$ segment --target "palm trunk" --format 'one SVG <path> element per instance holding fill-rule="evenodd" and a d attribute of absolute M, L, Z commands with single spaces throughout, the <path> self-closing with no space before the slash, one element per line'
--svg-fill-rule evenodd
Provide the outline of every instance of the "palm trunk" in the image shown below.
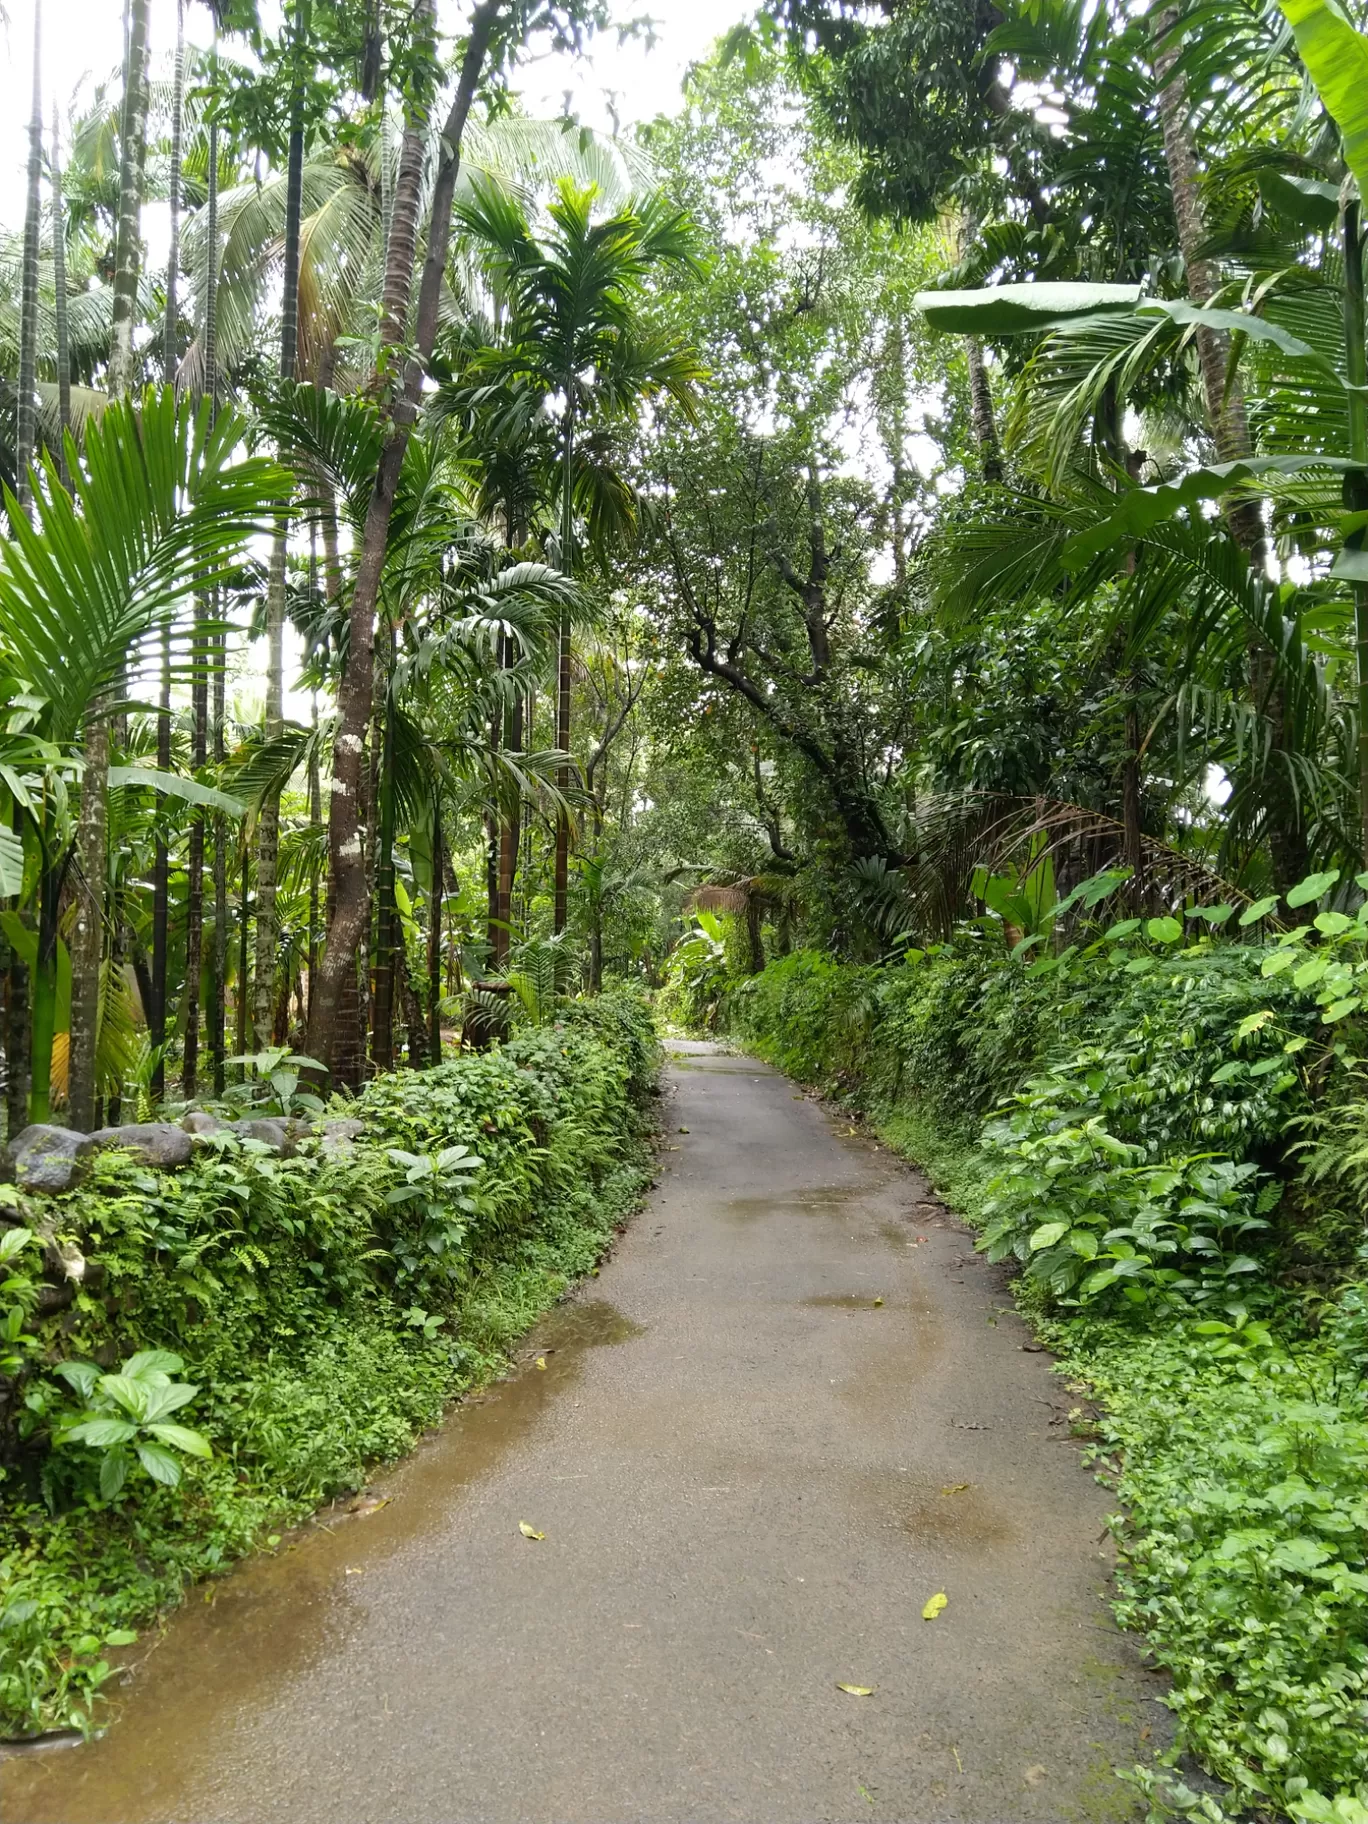
<path fill-rule="evenodd" d="M 69 318 L 65 256 L 65 216 L 62 187 L 58 114 L 54 103 L 52 126 L 51 180 L 55 330 L 56 334 L 56 373 L 60 432 L 58 459 L 60 477 L 63 487 L 71 487 L 65 440 L 71 428 L 71 383 Z"/>
<path fill-rule="evenodd" d="M 429 1061 L 434 1066 L 441 1063 L 441 1020 L 442 910 L 444 891 L 444 864 L 440 789 L 432 808 L 431 887 L 429 900 L 428 965 L 429 995 L 428 1020 Z"/>
<path fill-rule="evenodd" d="M 178 274 L 180 253 L 182 152 L 185 63 L 182 6 L 177 4 L 177 31 L 173 83 L 168 206 L 170 221 L 170 241 L 167 270 L 163 343 L 163 367 L 166 384 L 174 385 L 178 362 Z"/>
<path fill-rule="evenodd" d="M 130 0 L 130 23 L 125 66 L 125 88 L 121 126 L 119 205 L 112 304 L 112 326 L 108 389 L 112 397 L 125 396 L 132 388 L 135 376 L 135 355 L 132 338 L 136 314 L 141 252 L 140 238 L 149 91 L 147 70 L 149 0 Z"/>
<path fill-rule="evenodd" d="M 494 33 L 511 0 L 482 0 L 473 13 L 455 96 L 442 131 L 416 322 L 417 358 L 406 362 L 404 397 L 389 408 L 386 440 L 368 508 L 349 616 L 348 658 L 338 692 L 338 724 L 329 797 L 329 853 L 334 901 L 310 1030 L 309 1051 L 332 1071 L 334 1084 L 355 1084 L 360 1079 L 361 1057 L 342 1016 L 349 975 L 353 982 L 368 923 L 365 874 L 358 814 L 365 738 L 371 709 L 374 625 L 391 515 L 401 466 L 423 386 L 423 364 L 432 353 L 449 244 L 452 208 L 464 128 L 482 78 Z M 407 340 L 427 134 L 426 99 L 412 103 L 397 180 L 387 249 L 381 339 L 390 352 Z M 421 37 L 433 30 L 434 0 L 415 0 L 415 18 Z"/>
<path fill-rule="evenodd" d="M 30 1033 L 29 992 L 29 971 L 18 951 L 7 944 L 6 1017 L 5 1037 L 7 1136 L 12 1139 L 28 1122 Z M 23 813 L 16 807 L 13 814 L 12 826 L 16 835 L 22 833 Z M 16 898 L 12 908 L 18 912 L 21 902 Z"/>
<path fill-rule="evenodd" d="M 69 1121 L 74 1128 L 88 1132 L 96 1123 L 96 1051 L 98 1039 L 101 964 L 103 958 L 107 861 L 106 795 L 104 785 L 109 766 L 109 717 L 98 708 L 95 717 L 88 725 L 85 741 L 85 768 L 76 842 L 79 871 L 76 894 L 76 912 L 71 941 L 72 986 L 69 1043 Z"/>
<path fill-rule="evenodd" d="M 46 861 L 39 877 L 39 908 L 36 959 L 32 988 L 32 1046 L 29 1120 L 35 1123 L 47 1123 L 51 1117 L 51 1077 L 57 991 L 58 957 L 58 915 L 62 883 L 66 870 L 65 861 L 58 866 Z"/>
<path fill-rule="evenodd" d="M 202 815 L 196 815 L 190 827 L 187 860 L 186 917 L 186 961 L 184 1003 L 185 1025 L 182 1055 L 182 1095 L 189 1100 L 197 1094 L 201 984 L 203 960 L 203 887 L 205 824 Z M 204 665 L 197 660 L 192 680 L 191 770 L 199 772 L 207 760 L 208 681 Z"/>
<path fill-rule="evenodd" d="M 312 1011 L 317 957 L 319 901 L 319 876 L 315 866 L 310 875 L 307 941 L 307 1002 L 304 1016 L 306 1025 Z M 322 828 L 321 805 L 321 782 L 317 746 L 311 744 L 308 768 L 308 785 L 310 829 L 316 831 Z M 315 693 L 312 703 L 312 723 L 316 744 L 318 721 L 317 697 Z"/>
<path fill-rule="evenodd" d="M 40 216 L 40 189 L 42 154 L 41 52 L 41 0 L 35 0 L 32 111 L 29 129 L 29 150 L 23 257 L 20 346 L 18 379 L 16 455 L 16 495 L 25 512 L 31 510 L 31 467 L 36 443 L 36 366 Z"/>
<path fill-rule="evenodd" d="M 208 1031 L 214 1096 L 222 1097 L 226 1086 L 226 986 L 228 927 L 228 825 L 224 813 L 216 812 L 214 818 L 214 928 Z M 226 633 L 216 635 L 217 649 L 212 688 L 213 749 L 216 766 L 221 767 L 226 756 L 224 735 L 225 697 Z"/>
<path fill-rule="evenodd" d="M 392 692 L 388 687 L 385 693 L 380 775 L 378 785 L 378 838 L 375 873 L 376 929 L 372 1054 L 376 1070 L 391 1070 L 394 1064 L 393 1033 L 395 1003 L 395 928 L 396 916 L 393 857 L 395 836 L 394 711 Z M 393 633 L 391 629 L 388 671 L 393 665 Z"/>
<path fill-rule="evenodd" d="M 288 151 L 280 361 L 280 380 L 291 383 L 295 378 L 298 340 L 298 300 L 304 133 L 303 55 L 309 38 L 310 0 L 298 0 L 295 6 L 291 122 Z M 257 879 L 253 1022 L 257 1049 L 264 1049 L 272 1043 L 276 1011 L 275 983 L 278 942 L 276 907 L 280 813 L 278 794 L 269 793 L 261 806 L 257 828 Z M 273 541 L 266 600 L 267 680 L 264 735 L 268 742 L 278 739 L 283 730 L 283 634 L 285 618 L 288 522 L 282 518 Z"/>
<path fill-rule="evenodd" d="M 1360 200 L 1346 202 L 1341 215 L 1344 264 L 1344 321 L 1350 457 L 1362 466 L 1345 475 L 1344 500 L 1347 511 L 1360 514 L 1368 509 L 1368 381 L 1368 350 L 1365 346 L 1364 254 Z M 1363 858 L 1368 861 L 1368 580 L 1354 581 L 1357 684 L 1360 829 Z M 1365 534 L 1361 528 L 1345 541 L 1359 566 L 1364 562 Z"/>
<path fill-rule="evenodd" d="M 154 1057 L 150 1086 L 152 1095 L 159 1098 L 165 1094 L 165 1067 L 164 1050 L 166 1037 L 169 857 L 164 831 L 159 830 L 154 847 L 153 930 L 151 1004 L 148 1009 L 150 1036 Z M 157 766 L 164 772 L 169 771 L 171 755 L 170 678 L 170 630 L 167 626 L 162 634 L 160 700 L 157 721 Z"/>
<path fill-rule="evenodd" d="M 561 570 L 568 576 L 573 576 L 573 464 L 574 442 L 573 374 L 565 377 L 567 399 L 562 461 Z M 571 728 L 571 630 L 568 606 L 561 611 L 558 646 L 557 699 L 557 746 L 563 754 L 569 755 Z M 568 812 L 563 808 L 558 812 L 555 843 L 553 898 L 553 929 L 557 936 L 565 929 L 568 915 L 568 869 L 570 832 Z M 558 768 L 557 781 L 561 793 L 567 793 L 572 779 L 569 758 Z"/>
<path fill-rule="evenodd" d="M 178 4 L 173 83 L 169 182 L 170 239 L 166 279 L 163 336 L 163 371 L 166 384 L 174 387 L 178 362 L 178 275 L 180 252 L 181 176 L 185 55 L 182 6 Z M 167 964 L 168 958 L 169 858 L 165 834 L 158 834 L 154 859 L 153 955 L 153 1022 L 151 1041 L 157 1052 L 150 1085 L 153 1096 L 164 1097 L 166 1080 L 165 1053 L 168 997 Z M 160 769 L 169 772 L 171 755 L 170 678 L 170 628 L 163 632 L 161 690 L 157 730 L 157 762 Z"/>
<path fill-rule="evenodd" d="M 1000 485 L 1004 478 L 1003 459 L 996 426 L 991 389 L 984 360 L 981 341 L 973 337 L 965 337 L 964 342 L 969 376 L 972 424 L 979 457 L 981 475 L 984 481 Z"/>
<path fill-rule="evenodd" d="M 69 1049 L 69 1108 L 72 1125 L 87 1131 L 95 1122 L 96 1067 L 107 867 L 106 801 L 110 738 L 107 704 L 95 704 L 87 729 L 77 844 L 81 878 L 71 950 L 72 980 Z M 147 62 L 148 0 L 130 0 L 120 152 L 120 180 L 108 387 L 112 398 L 128 394 L 135 376 L 132 337 L 140 264 L 140 223 L 148 99 Z"/>
<path fill-rule="evenodd" d="M 1172 36 L 1178 13 L 1170 8 L 1158 17 L 1154 65 L 1162 130 L 1174 213 L 1189 295 L 1196 304 L 1207 304 L 1217 290 L 1217 269 L 1202 253 L 1207 237 L 1196 157 L 1187 115 L 1183 74 L 1173 72 L 1180 51 Z M 1243 391 L 1237 372 L 1226 384 L 1230 349 L 1226 335 L 1204 327 L 1196 330 L 1195 341 L 1209 427 L 1221 463 L 1246 459 L 1253 451 Z M 1267 783 L 1269 846 L 1275 882 L 1284 889 L 1303 878 L 1310 868 L 1305 832 L 1284 772 L 1271 772 Z M 1249 642 L 1250 687 L 1254 706 L 1268 717 L 1271 761 L 1287 758 L 1285 703 L 1274 678 L 1273 658 L 1252 635 Z M 1230 533 L 1257 574 L 1263 575 L 1269 546 L 1260 504 L 1250 499 L 1228 507 L 1225 516 Z"/>

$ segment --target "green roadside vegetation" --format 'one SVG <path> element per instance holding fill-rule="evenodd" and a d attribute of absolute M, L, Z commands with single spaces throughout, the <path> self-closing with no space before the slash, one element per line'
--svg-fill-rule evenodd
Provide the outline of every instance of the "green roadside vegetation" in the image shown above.
<path fill-rule="evenodd" d="M 503 1369 L 512 1345 L 604 1253 L 650 1179 L 646 1144 L 657 1056 L 651 1014 L 642 997 L 623 991 L 567 1005 L 491 1052 L 463 1054 L 433 1070 L 378 1077 L 342 1111 L 365 1129 L 339 1146 L 310 1138 L 289 1158 L 233 1133 L 212 1138 L 181 1173 L 150 1172 L 125 1154 L 102 1154 L 80 1187 L 53 1199 L 15 1195 L 0 1215 L 0 1314 L 7 1400 L 0 1437 L 0 1735 L 92 1725 L 111 1655 L 197 1578 L 216 1575 L 330 1498 L 364 1483 L 369 1466 L 401 1455 L 454 1397 Z M 73 1301 L 45 1317 L 38 1314 L 59 1256 L 84 1263 Z"/>
<path fill-rule="evenodd" d="M 1176 1751 L 1132 1772 L 1156 1817 L 1282 1817 L 1352 1824 L 1368 1816 L 1368 1410 L 1365 1403 L 1368 1319 L 1361 1207 L 1368 1162 L 1368 1110 L 1361 1098 L 1361 978 L 1368 921 L 1317 912 L 1323 877 L 1295 916 L 1309 921 L 1259 943 L 1222 941 L 1229 908 L 1214 908 L 1214 921 L 1109 918 L 1105 900 L 1076 918 L 1070 945 L 1012 955 L 991 918 L 882 966 L 844 963 L 818 951 L 794 951 L 748 979 L 727 975 L 720 942 L 711 975 L 700 966 L 701 939 L 680 961 L 671 993 L 676 1012 L 725 1029 L 782 1069 L 863 1113 L 888 1142 L 922 1165 L 992 1258 L 1016 1262 L 1019 1300 L 1073 1384 L 1086 1383 L 1101 1412 L 1078 1415 L 1100 1478 L 1117 1494 L 1115 1612 L 1171 1677 Z M 1175 1765 L 1187 1753 L 1229 1789 L 1222 1802 L 1185 1784 Z"/>

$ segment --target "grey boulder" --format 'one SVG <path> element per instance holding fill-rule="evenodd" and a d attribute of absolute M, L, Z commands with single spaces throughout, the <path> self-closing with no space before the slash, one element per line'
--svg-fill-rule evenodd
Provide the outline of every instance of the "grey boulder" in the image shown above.
<path fill-rule="evenodd" d="M 22 1129 L 6 1147 L 3 1164 L 3 1176 L 25 1190 L 52 1194 L 66 1191 L 77 1181 L 83 1170 L 81 1149 L 86 1136 L 69 1129 L 45 1124 L 32 1124 Z"/>
<path fill-rule="evenodd" d="M 300 1123 L 290 1118 L 274 1117 L 241 1118 L 229 1124 L 241 1138 L 260 1141 L 281 1157 L 292 1157 L 297 1149 L 297 1141 L 304 1129 Z"/>
<path fill-rule="evenodd" d="M 339 1118 L 323 1121 L 316 1129 L 320 1142 L 320 1151 L 328 1158 L 341 1158 L 350 1153 L 356 1140 L 365 1135 L 366 1127 L 363 1121 L 352 1118 Z"/>
<path fill-rule="evenodd" d="M 106 1149 L 117 1148 L 128 1152 L 142 1163 L 164 1171 L 178 1170 L 190 1161 L 193 1150 L 192 1137 L 182 1127 L 169 1123 L 153 1122 L 101 1128 L 80 1140 L 80 1156 Z"/>
<path fill-rule="evenodd" d="M 229 1124 L 218 1116 L 203 1110 L 191 1110 L 186 1113 L 180 1124 L 193 1140 L 231 1131 Z"/>

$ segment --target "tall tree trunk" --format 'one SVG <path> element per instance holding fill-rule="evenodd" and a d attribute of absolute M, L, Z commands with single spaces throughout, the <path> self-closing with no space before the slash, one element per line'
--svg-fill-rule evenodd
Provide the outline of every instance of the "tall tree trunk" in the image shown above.
<path fill-rule="evenodd" d="M 1350 455 L 1360 466 L 1346 474 L 1343 485 L 1345 508 L 1351 513 L 1361 515 L 1368 509 L 1368 379 L 1368 349 L 1365 345 L 1365 283 L 1361 201 L 1356 199 L 1343 202 L 1341 224 L 1344 268 L 1343 306 Z M 1368 862 L 1368 582 L 1356 581 L 1353 585 L 1355 604 L 1355 629 L 1361 855 Z M 1365 531 L 1359 528 L 1346 539 L 1346 548 L 1360 554 L 1365 550 Z"/>
<path fill-rule="evenodd" d="M 304 1016 L 306 1026 L 312 1011 L 317 960 L 319 900 L 319 876 L 315 866 L 310 874 L 307 939 L 307 1000 Z M 311 743 L 308 766 L 309 819 L 311 832 L 321 830 L 321 782 L 317 745 Z M 317 693 L 312 697 L 311 718 L 316 743 L 318 723 Z"/>
<path fill-rule="evenodd" d="M 109 757 L 109 719 L 98 704 L 85 736 L 85 766 L 76 841 L 79 870 L 75 895 L 76 910 L 71 940 L 72 975 L 68 1075 L 68 1110 L 71 1127 L 87 1132 L 95 1125 L 96 1067 L 100 1004 L 100 979 L 104 945 L 107 862 L 106 781 Z"/>
<path fill-rule="evenodd" d="M 999 484 L 1004 480 L 1003 458 L 996 425 L 991 389 L 985 364 L 981 342 L 976 337 L 964 337 L 970 387 L 971 417 L 982 477 L 987 482 Z"/>
<path fill-rule="evenodd" d="M 106 802 L 110 741 L 109 704 L 95 703 L 87 726 L 77 844 L 80 872 L 71 953 L 72 979 L 69 1048 L 69 1113 L 73 1127 L 88 1130 L 95 1121 L 96 1071 L 107 871 L 107 831 Z M 120 147 L 119 202 L 112 309 L 109 390 L 112 397 L 124 397 L 132 387 L 135 365 L 132 339 L 140 266 L 140 238 L 148 96 L 148 0 L 130 0 Z"/>
<path fill-rule="evenodd" d="M 283 270 L 280 378 L 284 383 L 294 381 L 297 362 L 299 273 L 304 133 L 303 61 L 308 43 L 310 0 L 296 0 L 293 26 L 291 120 L 288 151 Z M 270 1046 L 277 1016 L 275 984 L 278 943 L 276 908 L 280 814 L 279 795 L 271 791 L 262 802 L 257 825 L 257 872 L 253 1020 L 257 1050 Z M 263 734 L 268 743 L 278 739 L 283 731 L 283 640 L 286 606 L 288 520 L 282 518 L 274 535 L 266 596 L 267 681 Z"/>
<path fill-rule="evenodd" d="M 511 6 L 511 0 L 482 0 L 473 13 L 455 96 L 442 130 L 416 321 L 416 357 L 406 361 L 404 395 L 388 407 L 385 444 L 368 508 L 348 621 L 348 656 L 338 693 L 338 720 L 329 803 L 329 851 L 333 906 L 310 1030 L 309 1051 L 332 1071 L 334 1085 L 359 1083 L 362 1059 L 341 1015 L 349 975 L 353 983 L 368 927 L 364 862 L 358 816 L 365 737 L 371 712 L 374 624 L 389 527 L 400 470 L 422 391 L 425 364 L 433 349 L 450 236 L 452 207 L 464 128 L 482 78 L 496 28 Z M 386 351 L 397 351 L 407 340 L 427 138 L 427 97 L 411 104 L 397 177 L 385 268 L 381 336 Z M 434 0 L 415 0 L 415 21 L 421 36 L 433 34 Z"/>
<path fill-rule="evenodd" d="M 203 885 L 205 838 L 205 820 L 197 813 L 190 827 L 187 858 L 186 919 L 186 964 L 184 1002 L 185 1024 L 182 1055 L 182 1095 L 189 1100 L 197 1094 L 201 984 L 203 961 Z M 192 678 L 191 731 L 191 769 L 199 773 L 207 759 L 208 681 L 204 663 L 197 657 Z"/>
<path fill-rule="evenodd" d="M 570 751 L 571 723 L 571 626 L 568 606 L 561 609 L 558 646 L 556 729 L 558 747 L 568 758 L 558 769 L 557 782 L 562 794 L 568 791 L 571 782 Z M 566 374 L 565 383 L 567 398 L 562 456 L 561 569 L 568 576 L 574 576 L 573 532 L 574 375 Z M 558 813 L 556 825 L 553 892 L 553 930 L 557 936 L 565 929 L 568 915 L 568 872 L 570 829 L 568 812 L 563 807 Z"/>
<path fill-rule="evenodd" d="M 214 816 L 214 859 L 213 864 L 214 920 L 210 975 L 207 1032 L 214 1096 L 222 1096 L 225 1088 L 225 1038 L 227 939 L 227 821 L 219 811 Z M 206 214 L 206 240 L 208 251 L 204 313 L 204 392 L 213 418 L 217 402 L 217 306 L 220 250 L 218 228 L 219 162 L 218 122 L 213 116 L 209 124 Z M 225 757 L 225 699 L 226 632 L 221 629 L 212 638 L 212 702 L 213 752 L 216 766 L 221 767 Z M 211 58 L 211 88 L 216 89 L 218 68 L 218 42 L 215 28 Z"/>
<path fill-rule="evenodd" d="M 51 1119 L 51 1077 L 58 977 L 58 913 L 66 863 L 55 864 L 46 860 L 39 877 L 38 892 L 39 899 L 36 962 L 32 982 L 32 1041 L 29 1121 L 46 1124 Z"/>
<path fill-rule="evenodd" d="M 208 1028 L 208 1035 L 214 1096 L 222 1097 L 226 1085 L 226 985 L 228 930 L 228 827 L 226 815 L 216 811 L 214 818 L 214 931 Z M 221 767 L 225 758 L 225 697 L 226 633 L 220 632 L 216 637 L 217 650 L 212 682 L 212 707 L 213 749 L 216 766 Z"/>
<path fill-rule="evenodd" d="M 56 372 L 60 434 L 58 456 L 59 474 L 63 486 L 69 488 L 71 481 L 64 438 L 71 429 L 71 382 L 70 347 L 65 248 L 66 226 L 62 187 L 58 112 L 54 103 L 52 122 L 51 178 L 55 330 L 56 334 Z"/>
<path fill-rule="evenodd" d="M 174 385 L 178 362 L 178 330 L 179 326 L 178 287 L 180 248 L 185 55 L 183 29 L 183 5 L 177 0 L 177 29 L 173 79 L 170 160 L 168 191 L 170 238 L 166 282 L 163 339 L 163 370 L 166 384 Z"/>
<path fill-rule="evenodd" d="M 388 636 L 389 648 L 385 670 L 378 789 L 378 835 L 375 864 L 376 934 L 374 980 L 374 1015 L 372 1035 L 372 1056 L 376 1070 L 393 1069 L 393 1034 L 395 1003 L 396 915 L 393 852 L 396 830 L 395 808 L 394 703 L 389 681 L 394 659 L 394 636 L 392 628 Z"/>
<path fill-rule="evenodd" d="M 119 203 L 112 302 L 112 323 L 108 389 L 112 397 L 122 397 L 132 389 L 136 368 L 132 338 L 136 314 L 141 257 L 141 209 L 143 193 L 149 92 L 148 73 L 148 28 L 149 0 L 130 0 L 130 24 L 125 66 L 125 88 L 121 124 Z"/>
<path fill-rule="evenodd" d="M 5 1036 L 7 1137 L 12 1139 L 28 1122 L 30 1036 L 29 971 L 19 952 L 7 943 L 8 961 L 6 989 L 6 1021 Z M 16 807 L 13 814 L 12 827 L 16 836 L 22 832 L 24 814 Z M 19 913 L 20 901 L 16 897 L 12 908 Z"/>
<path fill-rule="evenodd" d="M 164 1050 L 166 1038 L 169 874 L 169 857 L 164 827 L 159 827 L 154 846 L 153 929 L 151 1003 L 148 1009 L 149 1035 L 154 1054 L 150 1085 L 152 1096 L 159 1098 L 165 1094 L 165 1065 Z M 170 626 L 163 629 L 161 645 L 161 671 L 156 751 L 158 768 L 164 772 L 170 770 L 171 751 L 170 678 L 171 669 Z M 167 807 L 160 803 L 156 809 L 159 817 Z"/>
<path fill-rule="evenodd" d="M 1217 269 L 1202 253 L 1207 236 L 1195 150 L 1188 119 L 1184 77 L 1174 69 L 1181 48 L 1173 33 L 1179 15 L 1174 7 L 1159 15 L 1155 30 L 1154 72 L 1159 89 L 1158 102 L 1175 219 L 1190 298 L 1206 305 L 1217 291 Z M 1248 647 L 1251 693 L 1255 706 L 1269 719 L 1271 767 L 1266 778 L 1269 843 L 1274 879 L 1284 890 L 1310 871 L 1306 837 L 1286 773 L 1276 762 L 1287 757 L 1285 703 L 1274 677 L 1273 656 L 1252 636 Z M 1224 333 L 1198 327 L 1195 338 L 1208 423 L 1220 462 L 1243 460 L 1253 453 L 1244 396 L 1238 373 L 1227 382 L 1229 343 Z M 1224 515 L 1231 534 L 1258 575 L 1264 576 L 1268 549 L 1266 529 L 1258 502 L 1250 500 L 1229 505 Z"/>
<path fill-rule="evenodd" d="M 429 988 L 428 1025 L 429 1061 L 434 1066 L 441 1063 L 441 1019 L 442 911 L 444 892 L 444 867 L 441 796 L 439 788 L 432 808 L 431 880 L 427 961 Z"/>
<path fill-rule="evenodd" d="M 35 451 L 37 419 L 36 370 L 39 253 L 41 225 L 40 212 L 40 189 L 42 158 L 41 47 L 41 0 L 35 0 L 32 109 L 29 127 L 29 149 L 23 253 L 20 344 L 17 390 L 16 495 L 23 510 L 31 511 L 31 465 Z"/>
<path fill-rule="evenodd" d="M 180 250 L 183 111 L 185 62 L 182 7 L 178 0 L 176 41 L 173 77 L 170 160 L 168 195 L 170 230 L 163 330 L 163 372 L 166 385 L 174 387 L 178 362 L 178 285 Z M 154 1097 L 164 1096 L 166 1077 L 165 1058 L 168 981 L 169 854 L 164 830 L 158 834 L 155 845 L 154 870 L 151 1042 L 157 1054 L 150 1085 Z M 161 689 L 157 727 L 157 765 L 162 771 L 169 771 L 171 758 L 170 672 L 170 628 L 163 632 Z"/>

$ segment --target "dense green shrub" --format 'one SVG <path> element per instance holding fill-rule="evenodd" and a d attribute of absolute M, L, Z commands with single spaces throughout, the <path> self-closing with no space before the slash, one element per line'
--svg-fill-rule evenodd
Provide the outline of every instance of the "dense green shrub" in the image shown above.
<path fill-rule="evenodd" d="M 364 1479 L 369 1464 L 399 1455 L 457 1391 L 496 1370 L 511 1342 L 598 1257 L 646 1183 L 645 1126 L 658 1053 L 650 1013 L 642 998 L 626 992 L 567 1007 L 557 1022 L 525 1031 L 500 1049 L 374 1080 L 347 1110 L 365 1120 L 365 1135 L 339 1154 L 310 1140 L 295 1158 L 278 1158 L 259 1143 L 223 1137 L 175 1175 L 147 1171 L 124 1156 L 102 1154 L 84 1185 L 50 1204 L 56 1236 L 85 1257 L 85 1277 L 73 1305 L 34 1328 L 32 1296 L 6 1288 L 38 1246 L 10 1244 L 0 1308 L 25 1308 L 20 1334 L 32 1344 L 8 1372 L 20 1393 L 0 1477 L 0 1726 L 8 1733 L 90 1720 L 92 1696 L 108 1672 L 107 1654 L 192 1579 L 224 1568 L 275 1528 Z M 124 1487 L 101 1493 L 102 1435 L 60 1442 L 83 1405 L 72 1372 L 108 1407 L 107 1374 L 139 1350 L 172 1351 L 191 1398 L 168 1416 L 207 1438 L 212 1458 L 183 1457 L 184 1475 L 171 1487 L 130 1456 Z"/>

